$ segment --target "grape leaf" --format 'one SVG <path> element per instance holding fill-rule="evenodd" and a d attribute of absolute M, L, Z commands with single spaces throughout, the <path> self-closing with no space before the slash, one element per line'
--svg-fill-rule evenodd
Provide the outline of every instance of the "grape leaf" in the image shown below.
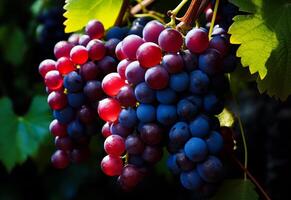
<path fill-rule="evenodd" d="M 291 73 L 291 57 L 289 53 L 291 50 L 291 41 L 290 37 L 291 33 L 291 5 L 289 0 L 280 0 L 276 1 L 268 0 L 249 0 L 247 1 L 231 0 L 235 5 L 240 6 L 242 10 L 253 14 L 241 16 L 243 15 L 235 16 L 233 25 L 230 27 L 229 32 L 231 35 L 231 42 L 235 44 L 240 44 L 237 54 L 242 60 L 243 67 L 249 66 L 251 73 L 259 72 L 260 77 L 257 80 L 259 91 L 262 93 L 266 92 L 269 96 L 274 96 L 282 100 L 286 100 L 291 93 L 291 83 L 290 79 Z M 252 9 L 251 5 L 255 5 Z"/>
<path fill-rule="evenodd" d="M 118 15 L 122 5 L 122 0 L 67 0 L 64 7 L 66 11 L 63 15 L 68 19 L 64 22 L 65 28 L 65 32 L 72 32 L 77 31 L 83 28 L 89 21 L 93 19 L 97 19 L 101 21 L 106 29 L 113 25 Z"/>
<path fill-rule="evenodd" d="M 237 179 L 228 179 L 230 180 L 225 180 L 214 197 L 210 200 L 258 200 L 259 198 L 258 194 L 256 193 L 254 184 L 249 180 Z"/>
<path fill-rule="evenodd" d="M 32 102 L 30 108 L 28 112 L 25 116 L 21 117 L 14 114 L 10 100 L 8 98 L 4 98 L 0 99 L 0 159 L 9 172 L 17 164 L 24 162 L 28 157 L 34 154 L 38 151 L 39 146 L 43 141 L 49 133 L 48 129 L 49 121 L 50 121 L 49 108 L 44 102 L 46 102 L 45 97 L 35 97 Z"/>
<path fill-rule="evenodd" d="M 220 126 L 223 126 L 232 127 L 234 123 L 235 119 L 234 120 L 234 115 L 231 111 L 226 108 L 224 108 L 222 112 L 218 115 L 217 116 L 219 120 L 220 124 Z"/>

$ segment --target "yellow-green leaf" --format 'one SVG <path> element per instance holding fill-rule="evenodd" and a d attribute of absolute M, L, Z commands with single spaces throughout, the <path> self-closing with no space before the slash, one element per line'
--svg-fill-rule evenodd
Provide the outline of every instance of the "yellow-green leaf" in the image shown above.
<path fill-rule="evenodd" d="M 66 11 L 63 15 L 68 19 L 64 22 L 65 28 L 65 32 L 72 32 L 80 30 L 92 19 L 97 19 L 101 21 L 106 29 L 113 25 L 118 16 L 120 10 L 122 5 L 123 0 L 67 0 L 64 7 Z"/>
<path fill-rule="evenodd" d="M 266 63 L 270 56 L 273 49 L 277 48 L 278 42 L 276 36 L 276 34 L 269 29 L 262 18 L 258 15 L 252 16 L 254 15 L 248 15 L 244 16 L 240 15 L 234 18 L 234 24 L 230 27 L 229 32 L 231 35 L 230 41 L 234 44 L 241 44 L 237 51 L 237 56 L 241 58 L 241 62 L 244 67 L 249 67 L 250 73 L 253 74 L 258 72 L 262 80 L 267 74 Z"/>

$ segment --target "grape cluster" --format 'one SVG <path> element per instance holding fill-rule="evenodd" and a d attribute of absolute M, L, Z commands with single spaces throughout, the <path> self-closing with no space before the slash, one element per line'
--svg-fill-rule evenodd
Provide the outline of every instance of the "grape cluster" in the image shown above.
<path fill-rule="evenodd" d="M 47 101 L 53 112 L 54 119 L 51 123 L 49 128 L 51 133 L 55 138 L 55 143 L 57 150 L 52 156 L 51 159 L 53 166 L 57 168 L 66 168 L 70 162 L 79 163 L 87 158 L 90 152 L 88 146 L 91 136 L 97 133 L 98 129 L 97 121 L 98 117 L 97 110 L 98 101 L 104 98 L 105 95 L 102 90 L 101 81 L 104 76 L 116 70 L 117 62 L 114 53 L 115 47 L 119 41 L 114 39 L 105 42 L 100 39 L 104 36 L 104 28 L 101 22 L 97 20 L 92 20 L 87 25 L 85 29 L 86 35 L 74 34 L 69 37 L 68 41 L 61 41 L 56 44 L 54 48 L 54 53 L 56 60 L 48 59 L 41 62 L 39 66 L 39 71 L 44 80 L 49 95 Z"/>
<path fill-rule="evenodd" d="M 106 122 L 101 132 L 105 138 L 104 148 L 108 155 L 101 161 L 101 166 L 104 173 L 110 176 L 119 176 L 118 181 L 123 189 L 129 189 L 135 186 L 152 166 L 162 158 L 162 146 L 166 138 L 169 138 L 168 150 L 171 154 L 168 164 L 170 169 L 176 174 L 180 174 L 182 185 L 188 189 L 197 189 L 218 182 L 222 175 L 222 164 L 217 155 L 223 147 L 223 139 L 220 133 L 219 121 L 214 115 L 219 114 L 224 106 L 223 95 L 228 89 L 228 81 L 224 74 L 233 70 L 237 61 L 228 56 L 228 36 L 222 27 L 216 26 L 213 31 L 211 40 L 209 40 L 207 30 L 202 28 L 195 28 L 188 32 L 185 40 L 180 32 L 172 28 L 166 28 L 159 22 L 154 20 L 147 23 L 143 28 L 142 37 L 134 34 L 126 36 L 116 47 L 116 56 L 120 61 L 117 67 L 117 72 L 111 73 L 104 77 L 102 84 L 103 91 L 110 97 L 100 101 L 98 108 L 99 116 Z"/>

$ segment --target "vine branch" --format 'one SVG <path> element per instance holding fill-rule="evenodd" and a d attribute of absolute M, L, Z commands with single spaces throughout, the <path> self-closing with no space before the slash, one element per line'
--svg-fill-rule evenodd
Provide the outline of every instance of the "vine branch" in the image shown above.
<path fill-rule="evenodd" d="M 123 19 L 126 12 L 129 6 L 130 5 L 129 0 L 123 0 L 123 1 L 120 11 L 116 20 L 114 24 L 115 26 L 119 26 L 122 25 Z"/>
<path fill-rule="evenodd" d="M 263 188 L 255 178 L 244 166 L 234 155 L 233 158 L 234 160 L 238 165 L 250 179 L 260 191 L 262 193 L 266 200 L 271 200 L 271 199 L 268 194 L 267 194 Z"/>

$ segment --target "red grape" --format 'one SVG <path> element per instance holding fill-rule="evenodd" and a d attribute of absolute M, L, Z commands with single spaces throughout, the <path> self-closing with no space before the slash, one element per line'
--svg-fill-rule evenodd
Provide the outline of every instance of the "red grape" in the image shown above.
<path fill-rule="evenodd" d="M 66 168 L 69 164 L 70 160 L 69 161 L 69 156 L 65 151 L 61 150 L 58 150 L 52 155 L 51 160 L 52 164 L 55 168 L 62 169 Z"/>
<path fill-rule="evenodd" d="M 126 59 L 126 55 L 124 53 L 122 49 L 122 42 L 119 42 L 116 47 L 115 51 L 116 57 L 120 60 Z"/>
<path fill-rule="evenodd" d="M 74 45 L 66 41 L 59 41 L 54 47 L 54 54 L 57 59 L 61 58 L 62 57 L 69 57 L 70 55 L 70 53 L 71 49 L 75 46 Z"/>
<path fill-rule="evenodd" d="M 93 40 L 91 40 L 87 45 L 87 47 L 86 47 L 89 53 L 89 56 L 91 60 L 99 60 L 103 58 L 105 56 L 106 50 L 105 46 L 101 40 L 95 39 Z"/>
<path fill-rule="evenodd" d="M 104 157 L 101 162 L 101 168 L 104 173 L 109 176 L 117 176 L 121 174 L 123 168 L 123 164 L 122 159 L 118 156 L 108 155 Z"/>
<path fill-rule="evenodd" d="M 165 29 L 163 25 L 164 24 L 162 24 L 156 20 L 154 20 L 147 23 L 143 30 L 143 39 L 147 42 L 153 42 L 157 44 L 158 42 L 158 38 L 161 32 Z"/>
<path fill-rule="evenodd" d="M 44 78 L 47 72 L 54 70 L 56 70 L 56 63 L 55 61 L 50 59 L 45 59 L 47 60 L 42 61 L 39 66 L 39 72 L 43 78 Z"/>
<path fill-rule="evenodd" d="M 155 66 L 157 67 L 153 67 L 147 70 L 145 74 L 145 80 L 149 87 L 153 89 L 159 90 L 160 89 L 166 88 L 168 84 L 169 80 L 169 75 L 167 71 L 162 67 L 160 66 Z"/>
<path fill-rule="evenodd" d="M 107 75 L 106 75 L 103 80 L 102 83 L 102 88 L 105 93 L 110 96 L 116 96 L 122 87 L 126 84 L 124 80 L 125 79 L 122 79 L 118 73 L 111 73 Z"/>
<path fill-rule="evenodd" d="M 56 63 L 56 67 L 59 72 L 63 75 L 65 75 L 75 70 L 76 69 L 74 63 L 67 57 L 62 57 L 58 59 Z"/>
<path fill-rule="evenodd" d="M 92 20 L 90 21 L 89 21 L 85 29 L 86 33 L 90 36 L 91 39 L 99 39 L 103 37 L 104 33 L 104 27 L 102 23 L 100 21 L 96 20 Z"/>
<path fill-rule="evenodd" d="M 124 60 L 120 61 L 117 67 L 117 71 L 121 78 L 125 80 L 126 79 L 125 75 L 125 71 L 127 67 L 127 66 L 132 62 L 126 59 L 122 59 Z"/>
<path fill-rule="evenodd" d="M 162 57 L 162 51 L 160 47 L 156 44 L 151 42 L 146 42 L 139 47 L 136 53 L 137 60 L 139 61 L 141 66 L 147 68 L 152 67 L 156 65 L 160 64 Z"/>
<path fill-rule="evenodd" d="M 55 119 L 55 120 L 52 121 L 49 126 L 49 129 L 53 136 L 57 137 L 58 136 L 63 137 L 67 135 L 67 126 L 58 122 L 59 121 Z"/>
<path fill-rule="evenodd" d="M 67 99 L 66 95 L 62 92 L 58 91 L 55 91 L 51 92 L 48 96 L 47 101 L 50 107 L 54 110 L 58 110 L 64 108 L 67 104 Z"/>
<path fill-rule="evenodd" d="M 107 98 L 100 101 L 98 107 L 98 113 L 101 119 L 108 122 L 115 122 L 118 118 L 119 114 L 121 111 L 121 107 L 118 101 L 114 99 L 110 98 Z"/>
<path fill-rule="evenodd" d="M 209 45 L 208 33 L 205 30 L 197 28 L 193 28 L 192 30 L 187 33 L 185 41 L 186 45 L 187 48 L 193 53 L 201 53 L 207 49 Z"/>
<path fill-rule="evenodd" d="M 113 134 L 111 132 L 110 129 L 111 124 L 108 122 L 106 122 L 103 126 L 101 132 L 104 138 L 106 138 L 111 135 Z"/>
<path fill-rule="evenodd" d="M 159 44 L 164 51 L 173 53 L 178 52 L 181 48 L 183 43 L 183 39 L 181 33 L 176 30 L 171 28 L 167 28 L 160 33 L 158 41 Z"/>
<path fill-rule="evenodd" d="M 87 49 L 84 46 L 78 45 L 74 47 L 73 47 L 70 53 L 70 57 L 72 61 L 76 64 L 84 64 L 88 59 L 88 53 Z"/>
<path fill-rule="evenodd" d="M 124 140 L 121 136 L 117 135 L 111 135 L 107 137 L 104 143 L 104 150 L 105 150 L 107 154 L 111 155 L 120 156 L 124 153 L 125 149 L 125 145 Z"/>
<path fill-rule="evenodd" d="M 122 43 L 122 47 L 121 47 L 123 52 L 126 56 L 127 58 L 131 60 L 135 60 L 136 58 L 136 54 L 138 47 L 144 43 L 143 39 L 136 35 L 127 35 L 129 36 L 125 37 Z"/>
<path fill-rule="evenodd" d="M 63 80 L 61 75 L 59 71 L 55 70 L 53 70 L 46 73 L 45 78 L 45 84 L 48 88 L 48 89 L 52 90 L 56 90 L 60 89 L 63 85 Z"/>

